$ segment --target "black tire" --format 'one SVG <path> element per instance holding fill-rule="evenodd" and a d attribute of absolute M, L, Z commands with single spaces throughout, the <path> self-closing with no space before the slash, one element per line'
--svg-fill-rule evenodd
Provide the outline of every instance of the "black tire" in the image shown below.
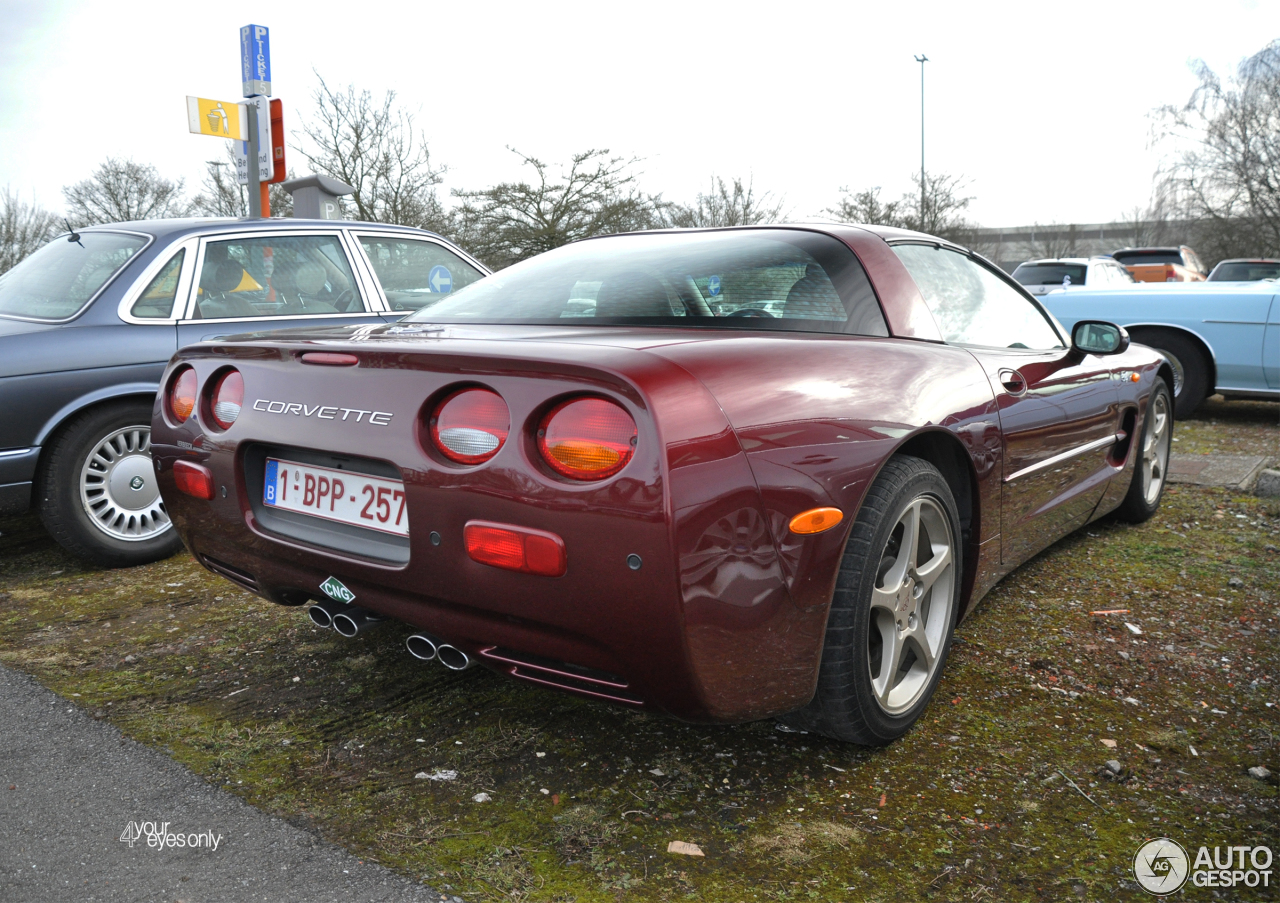
<path fill-rule="evenodd" d="M 152 405 L 141 400 L 98 406 L 82 413 L 60 428 L 47 446 L 37 480 L 38 508 L 43 524 L 58 543 L 77 556 L 106 567 L 128 567 L 169 557 L 182 547 L 181 539 L 170 523 L 156 492 L 154 468 L 148 455 Z M 90 459 L 113 434 L 120 434 L 116 442 L 124 450 L 110 461 L 108 469 Z M 129 498 L 112 513 L 113 493 L 139 492 L 146 503 L 135 510 Z M 114 483 L 129 477 L 123 489 Z M 82 480 L 89 488 L 82 492 Z"/>
<path fill-rule="evenodd" d="M 1141 523 L 1151 518 L 1158 509 L 1166 482 L 1175 419 L 1174 404 L 1170 399 L 1169 389 L 1163 380 L 1157 377 L 1150 396 L 1139 435 L 1134 469 L 1127 494 L 1115 513 L 1119 519 L 1133 523 Z"/>
<path fill-rule="evenodd" d="M 1177 332 L 1158 330 L 1144 333 L 1136 340 L 1158 350 L 1167 356 L 1174 371 L 1173 399 L 1175 403 L 1175 417 L 1180 420 L 1187 419 L 1207 397 L 1211 388 L 1209 377 L 1211 363 L 1195 341 Z"/>
<path fill-rule="evenodd" d="M 889 461 L 868 491 L 848 538 L 831 606 L 815 697 L 806 707 L 779 719 L 788 725 L 844 741 L 881 747 L 902 736 L 923 713 L 938 684 L 950 648 L 959 602 L 963 562 L 957 506 L 949 486 L 936 468 L 919 458 L 900 456 Z M 921 503 L 918 536 L 926 537 L 935 561 L 939 541 L 945 541 L 950 560 L 950 573 L 940 571 L 931 587 L 913 598 L 914 583 L 894 582 L 898 571 L 910 577 L 915 568 L 900 561 L 901 521 L 914 504 Z M 885 636 L 907 637 L 896 641 L 914 658 L 903 657 L 906 673 L 900 668 L 891 675 L 882 660 Z M 932 634 L 933 662 L 931 670 L 917 653 L 918 627 Z M 872 602 L 880 581 L 893 582 L 886 595 L 897 599 L 898 607 L 891 610 Z M 877 671 L 889 696 L 879 694 L 873 670 Z M 898 705 L 885 703 L 896 689 L 903 691 Z M 916 663 L 926 670 L 917 675 Z"/>

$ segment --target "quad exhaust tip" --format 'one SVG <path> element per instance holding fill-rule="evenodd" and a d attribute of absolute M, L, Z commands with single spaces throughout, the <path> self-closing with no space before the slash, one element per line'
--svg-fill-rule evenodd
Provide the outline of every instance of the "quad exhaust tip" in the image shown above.
<path fill-rule="evenodd" d="M 307 613 L 310 619 L 316 626 L 326 629 L 332 628 L 334 616 L 346 606 L 331 600 L 321 600 L 307 608 Z"/>
<path fill-rule="evenodd" d="M 422 634 L 415 634 L 407 638 L 406 645 L 411 654 L 416 658 L 423 661 L 431 661 L 437 658 L 440 642 L 435 638 Z"/>
<path fill-rule="evenodd" d="M 455 671 L 465 670 L 473 664 L 469 656 L 461 650 L 451 645 L 445 644 L 437 647 L 437 658 L 445 667 Z"/>
<path fill-rule="evenodd" d="M 354 638 L 363 629 L 383 621 L 383 617 L 368 610 L 355 606 L 344 606 L 342 610 L 332 615 L 332 626 L 335 631 L 346 638 Z"/>
<path fill-rule="evenodd" d="M 473 660 L 463 651 L 435 637 L 424 634 L 415 634 L 407 638 L 406 645 L 410 653 L 416 658 L 423 661 L 437 660 L 448 669 L 456 671 L 465 670 L 474 664 Z"/>

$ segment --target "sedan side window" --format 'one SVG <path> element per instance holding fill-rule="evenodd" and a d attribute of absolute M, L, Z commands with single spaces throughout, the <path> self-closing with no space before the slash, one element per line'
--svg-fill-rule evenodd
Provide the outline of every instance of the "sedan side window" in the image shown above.
<path fill-rule="evenodd" d="M 395 311 L 412 311 L 428 307 L 451 293 L 483 278 L 484 274 L 445 247 L 430 241 L 379 235 L 361 235 L 359 241 L 370 261 L 391 309 Z"/>
<path fill-rule="evenodd" d="M 213 319 L 288 316 L 292 317 L 341 313 L 363 313 L 365 309 L 346 256 L 336 235 L 308 235 L 304 236 L 268 236 L 212 241 L 207 244 L 200 274 L 194 319 Z"/>
<path fill-rule="evenodd" d="M 166 319 L 171 317 L 186 249 L 184 249 L 178 251 L 164 266 L 134 303 L 130 311 L 131 315 L 138 318 L 151 318 Z"/>
<path fill-rule="evenodd" d="M 903 244 L 892 247 L 914 280 L 934 317 L 945 341 L 955 344 L 1047 350 L 1065 347 L 1057 332 L 1039 309 L 993 273 L 963 254 L 931 245 Z"/>

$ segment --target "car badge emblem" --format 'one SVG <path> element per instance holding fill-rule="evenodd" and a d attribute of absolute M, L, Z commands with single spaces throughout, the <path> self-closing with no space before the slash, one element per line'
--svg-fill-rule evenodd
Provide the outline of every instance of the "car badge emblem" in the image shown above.
<path fill-rule="evenodd" d="M 140 476 L 134 476 L 130 481 L 129 485 L 132 490 L 141 490 L 145 484 L 144 479 Z"/>
<path fill-rule="evenodd" d="M 336 578 L 331 576 L 320 584 L 319 588 L 328 596 L 332 599 L 349 605 L 355 598 L 355 594 L 340 581 Z"/>

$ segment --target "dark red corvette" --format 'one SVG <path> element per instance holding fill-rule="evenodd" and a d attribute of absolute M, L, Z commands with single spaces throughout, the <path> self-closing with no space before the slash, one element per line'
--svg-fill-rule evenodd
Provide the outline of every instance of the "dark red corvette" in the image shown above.
<path fill-rule="evenodd" d="M 1110 324 L 1081 322 L 1070 337 L 1011 278 L 965 250 L 929 236 L 875 227 L 801 226 L 635 234 L 586 241 L 550 252 L 479 281 L 398 324 L 249 336 L 188 347 L 171 361 L 155 411 L 151 447 L 169 515 L 204 566 L 279 603 L 318 601 L 313 617 L 353 634 L 367 619 L 394 618 L 419 628 L 410 651 L 458 669 L 476 661 L 520 680 L 695 721 L 736 722 L 772 716 L 841 739 L 881 745 L 903 734 L 927 705 L 947 656 L 954 626 L 1003 574 L 1073 529 L 1115 510 L 1132 521 L 1150 517 L 1160 502 L 1173 427 L 1168 363 Z"/>

